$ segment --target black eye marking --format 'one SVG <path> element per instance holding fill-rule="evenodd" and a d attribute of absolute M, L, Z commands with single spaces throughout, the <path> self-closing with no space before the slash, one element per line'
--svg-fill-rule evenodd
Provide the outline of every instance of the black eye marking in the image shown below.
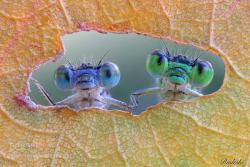
<path fill-rule="evenodd" d="M 63 72 L 61 72 L 58 74 L 59 78 L 64 79 L 68 81 L 70 80 L 68 73 L 65 71 Z"/>
<path fill-rule="evenodd" d="M 70 79 L 68 74 L 67 76 L 66 72 L 64 76 L 67 81 L 71 80 Z"/>
<path fill-rule="evenodd" d="M 198 74 L 202 74 L 204 70 L 207 66 L 208 65 L 204 62 L 199 62 L 198 65 Z"/>
<path fill-rule="evenodd" d="M 108 78 L 110 78 L 112 74 L 110 70 L 108 68 L 105 73 Z"/>
<path fill-rule="evenodd" d="M 68 82 L 70 80 L 69 73 L 66 71 L 65 70 L 64 77 Z"/>
<path fill-rule="evenodd" d="M 158 57 L 157 64 L 160 65 L 162 64 L 163 58 L 163 57 L 159 55 Z"/>
<path fill-rule="evenodd" d="M 63 78 L 68 81 L 70 80 L 68 71 L 63 71 L 61 74 L 62 78 Z"/>

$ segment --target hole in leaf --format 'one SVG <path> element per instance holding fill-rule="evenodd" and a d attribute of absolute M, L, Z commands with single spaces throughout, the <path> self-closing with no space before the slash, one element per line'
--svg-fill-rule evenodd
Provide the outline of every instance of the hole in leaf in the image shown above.
<path fill-rule="evenodd" d="M 32 78 L 36 79 L 48 93 L 52 101 L 56 103 L 74 94 L 73 90 L 61 91 L 55 84 L 55 80 L 54 75 L 56 70 L 60 65 L 67 64 L 68 66 L 72 65 L 75 69 L 85 63 L 91 63 L 97 65 L 106 52 L 107 55 L 103 58 L 102 63 L 109 62 L 113 62 L 119 67 L 121 76 L 120 82 L 114 87 L 109 90 L 113 98 L 128 103 L 130 94 L 141 89 L 151 88 L 157 86 L 155 79 L 148 72 L 146 68 L 147 57 L 156 49 L 162 49 L 167 47 L 170 55 L 185 55 L 190 62 L 200 56 L 198 60 L 209 61 L 213 67 L 214 75 L 210 84 L 202 89 L 198 91 L 204 95 L 210 94 L 218 90 L 222 85 L 224 77 L 224 63 L 219 57 L 214 55 L 209 52 L 200 50 L 194 47 L 187 45 L 181 45 L 167 40 L 163 40 L 146 36 L 134 34 L 116 34 L 110 33 L 104 34 L 91 31 L 89 32 L 80 32 L 66 35 L 62 38 L 65 51 L 64 50 L 64 55 L 53 61 L 50 61 L 42 65 L 32 73 Z M 159 95 L 154 94 L 152 95 L 143 96 L 138 99 L 139 105 L 134 114 L 138 114 L 150 106 L 156 104 L 160 101 Z M 30 81 L 31 90 L 28 94 L 35 103 L 47 106 L 50 105 L 34 84 Z M 172 79 L 180 82 L 184 81 L 176 74 L 182 73 L 183 69 L 179 68 L 172 64 L 167 66 L 178 70 L 172 75 Z M 81 76 L 81 82 L 86 82 L 90 78 L 87 76 Z M 112 106 L 108 109 L 122 109 Z M 157 60 L 158 65 L 162 63 L 162 60 Z M 112 72 L 106 70 L 106 74 L 111 74 Z M 180 60 L 185 58 L 180 57 L 179 62 L 183 62 Z M 197 69 L 201 72 L 201 66 Z M 167 76 L 166 72 L 164 75 Z"/>

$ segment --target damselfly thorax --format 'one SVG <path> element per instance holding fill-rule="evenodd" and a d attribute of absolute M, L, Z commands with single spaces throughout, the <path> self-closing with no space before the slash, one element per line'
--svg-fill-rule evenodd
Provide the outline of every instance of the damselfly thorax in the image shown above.
<path fill-rule="evenodd" d="M 109 91 L 101 87 L 97 87 L 99 88 L 85 89 L 80 89 L 76 91 L 73 93 L 73 97 L 71 96 L 55 104 L 60 105 L 66 105 L 66 104 L 75 109 L 79 110 L 85 108 L 89 108 L 94 107 L 102 109 L 106 109 L 110 107 L 111 104 L 104 101 L 103 98 L 111 98 Z M 72 100 L 67 100 L 70 99 Z"/>
<path fill-rule="evenodd" d="M 161 78 L 161 79 L 156 80 L 156 84 L 158 85 L 160 89 L 159 94 L 161 100 L 170 101 L 190 101 L 198 97 L 203 95 L 197 91 L 190 94 L 191 86 L 190 84 L 175 84 L 171 82 L 165 78 Z"/>

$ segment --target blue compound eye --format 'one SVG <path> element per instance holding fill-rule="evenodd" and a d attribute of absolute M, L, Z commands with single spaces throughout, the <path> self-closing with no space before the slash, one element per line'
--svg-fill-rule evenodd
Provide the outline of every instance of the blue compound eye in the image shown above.
<path fill-rule="evenodd" d="M 71 69 L 63 65 L 59 67 L 58 67 L 55 73 L 55 83 L 57 87 L 63 90 L 66 89 L 71 89 L 73 87 L 72 84 L 72 79 L 73 73 Z"/>
<path fill-rule="evenodd" d="M 107 87 L 113 87 L 117 85 L 119 83 L 120 79 L 120 72 L 118 66 L 113 63 L 109 62 L 104 64 L 103 64 L 100 69 L 99 74 L 101 85 Z"/>

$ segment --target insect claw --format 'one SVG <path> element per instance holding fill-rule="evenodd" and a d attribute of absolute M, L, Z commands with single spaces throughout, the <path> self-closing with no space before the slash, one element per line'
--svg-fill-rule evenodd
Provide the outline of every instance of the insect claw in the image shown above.
<path fill-rule="evenodd" d="M 131 115 L 134 115 L 135 110 L 137 106 L 132 105 L 128 105 L 128 110 Z"/>
<path fill-rule="evenodd" d="M 135 111 L 138 106 L 138 96 L 135 94 L 131 94 L 130 99 L 130 101 L 131 105 L 129 105 L 130 109 L 131 110 L 129 110 L 132 115 L 134 115 Z"/>

